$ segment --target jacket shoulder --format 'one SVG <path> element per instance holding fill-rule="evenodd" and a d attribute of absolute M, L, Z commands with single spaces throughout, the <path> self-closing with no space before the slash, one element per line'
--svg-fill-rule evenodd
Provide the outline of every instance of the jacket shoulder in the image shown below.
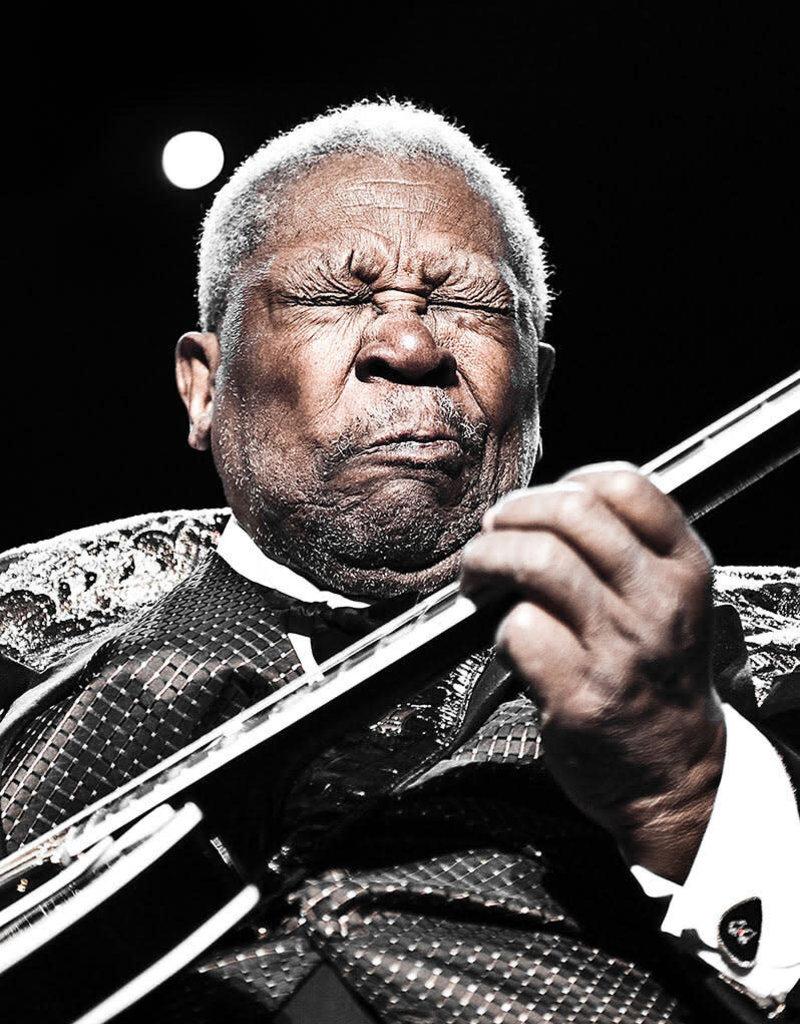
<path fill-rule="evenodd" d="M 0 654 L 8 663 L 41 674 L 105 632 L 136 618 L 189 576 L 209 551 L 213 550 L 229 512 L 222 509 L 154 513 L 101 524 L 0 553 Z"/>

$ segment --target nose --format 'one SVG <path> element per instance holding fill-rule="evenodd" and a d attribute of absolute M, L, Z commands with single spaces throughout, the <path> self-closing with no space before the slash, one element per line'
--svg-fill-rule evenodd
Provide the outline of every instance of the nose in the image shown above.
<path fill-rule="evenodd" d="M 456 382 L 457 363 L 452 353 L 438 345 L 421 315 L 425 310 L 425 301 L 413 296 L 414 301 L 388 301 L 374 303 L 380 315 L 365 330 L 355 365 L 355 373 L 360 380 L 367 382 L 384 379 L 395 383 L 447 388 Z"/>

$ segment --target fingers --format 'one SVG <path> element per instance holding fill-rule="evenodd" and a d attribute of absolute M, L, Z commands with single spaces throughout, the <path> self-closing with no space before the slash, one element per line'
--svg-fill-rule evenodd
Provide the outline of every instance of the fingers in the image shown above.
<path fill-rule="evenodd" d="M 708 557 L 703 546 L 687 522 L 679 506 L 632 466 L 624 463 L 605 463 L 581 468 L 569 474 L 565 480 L 579 483 L 589 489 L 609 506 L 643 542 L 659 555 L 695 556 L 701 553 Z"/>
<path fill-rule="evenodd" d="M 631 530 L 623 519 L 591 488 L 577 481 L 567 481 L 513 493 L 487 514 L 483 525 L 490 530 L 550 529 L 578 552 L 603 579 L 623 594 L 641 591 L 640 583 L 654 571 L 656 558 Z"/>
<path fill-rule="evenodd" d="M 543 607 L 530 601 L 522 601 L 517 603 L 501 622 L 496 635 L 497 650 L 502 659 L 512 667 L 526 665 L 526 682 L 532 686 L 542 704 L 546 706 L 551 703 L 554 694 L 568 691 L 575 681 L 576 665 L 582 665 L 586 658 L 586 652 L 570 629 Z"/>
<path fill-rule="evenodd" d="M 518 530 L 508 529 L 480 535 L 466 546 L 462 564 L 462 586 L 465 591 L 495 587 L 531 598 L 574 630 L 579 638 L 591 631 L 595 623 L 608 615 L 609 605 L 619 605 L 619 599 L 599 578 L 573 548 L 554 533 L 546 530 Z"/>

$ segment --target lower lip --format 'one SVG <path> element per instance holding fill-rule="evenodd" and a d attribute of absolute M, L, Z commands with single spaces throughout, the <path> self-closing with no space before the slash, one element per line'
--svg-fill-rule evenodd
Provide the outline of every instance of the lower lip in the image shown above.
<path fill-rule="evenodd" d="M 456 441 L 444 439 L 437 439 L 428 441 L 402 440 L 377 445 L 360 453 L 358 457 L 397 465 L 420 466 L 439 466 L 444 469 L 459 466 L 463 460 L 463 450 Z"/>

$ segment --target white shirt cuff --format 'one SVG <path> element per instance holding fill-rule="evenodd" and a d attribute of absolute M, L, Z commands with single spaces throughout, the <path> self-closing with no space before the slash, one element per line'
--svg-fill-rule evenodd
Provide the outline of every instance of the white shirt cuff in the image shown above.
<path fill-rule="evenodd" d="M 685 932 L 695 932 L 707 949 L 697 951 L 700 958 L 762 999 L 781 999 L 800 979 L 800 819 L 796 797 L 781 758 L 766 738 L 729 705 L 723 705 L 726 727 L 726 750 L 720 784 L 709 823 L 688 877 L 681 887 L 638 865 L 630 869 L 647 894 L 653 897 L 672 897 L 661 930 L 678 938 Z M 721 954 L 718 934 L 722 916 L 738 904 L 757 897 L 762 905 L 761 935 L 753 967 L 747 970 L 734 967 Z"/>

